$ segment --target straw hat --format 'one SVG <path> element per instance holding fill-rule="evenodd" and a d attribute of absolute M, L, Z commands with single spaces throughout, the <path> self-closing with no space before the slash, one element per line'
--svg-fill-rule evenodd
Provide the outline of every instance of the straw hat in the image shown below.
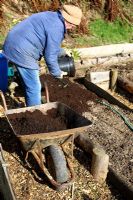
<path fill-rule="evenodd" d="M 74 24 L 75 25 L 79 25 L 81 21 L 82 16 L 82 12 L 80 8 L 76 6 L 72 5 L 64 5 L 62 10 L 61 11 L 64 18 L 64 19 L 70 23 Z"/>

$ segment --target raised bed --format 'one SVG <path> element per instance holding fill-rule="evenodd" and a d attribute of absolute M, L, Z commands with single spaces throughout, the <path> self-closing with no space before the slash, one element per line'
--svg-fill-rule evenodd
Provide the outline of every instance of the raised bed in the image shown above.
<path fill-rule="evenodd" d="M 116 151 L 112 149 L 115 148 L 115 140 L 117 137 L 116 145 L 121 153 L 115 155 L 117 158 L 117 162 L 119 162 L 123 165 L 121 161 L 121 156 L 127 156 L 124 161 L 130 162 L 132 155 L 132 149 L 133 136 L 132 132 L 124 123 L 122 119 L 107 108 L 103 106 L 96 102 L 99 96 L 103 99 L 107 99 L 111 103 L 118 106 L 119 111 L 123 112 L 130 120 L 133 120 L 131 117 L 132 115 L 132 110 L 112 96 L 108 93 L 104 91 L 96 86 L 89 84 L 89 89 L 93 90 L 94 93 L 96 91 L 97 95 L 86 90 L 75 83 L 68 82 L 68 88 L 61 88 L 60 83 L 56 80 L 52 80 L 52 78 L 47 76 L 41 79 L 47 80 L 49 86 L 50 96 L 51 101 L 60 101 L 65 103 L 76 110 L 89 118 L 94 116 L 98 119 L 93 123 L 97 123 L 93 130 L 88 132 L 88 137 L 92 137 L 93 139 L 97 138 L 97 140 L 107 151 L 110 157 L 111 166 L 110 171 L 113 175 L 112 180 L 117 178 L 117 185 L 120 190 L 120 180 L 123 180 L 123 184 L 126 189 L 125 190 L 129 191 L 128 199 L 132 199 L 133 191 L 132 186 L 132 181 L 129 176 L 132 176 L 132 172 L 128 168 L 133 164 L 126 165 L 128 173 L 128 178 L 126 178 L 126 173 L 121 176 L 120 167 L 119 165 L 119 172 L 116 172 L 116 167 L 118 166 L 113 167 L 113 166 L 112 157 Z M 128 141 L 128 138 L 130 138 L 129 146 L 129 150 L 131 149 L 128 159 L 128 154 L 126 155 L 126 149 L 128 145 L 124 145 L 124 141 Z M 101 119 L 103 114 L 105 122 L 100 122 Z M 102 133 L 107 136 L 103 139 Z M 112 137 L 110 131 L 113 132 Z M 119 136 L 120 138 L 120 145 L 119 142 Z M 102 144 L 102 139 L 104 142 Z M 111 145 L 107 145 L 107 143 L 110 144 Z M 110 152 L 113 151 L 113 154 Z M 101 131 L 98 133 L 96 132 Z M 122 147 L 119 146 L 122 145 Z M 122 144 L 123 141 L 123 146 Z"/>

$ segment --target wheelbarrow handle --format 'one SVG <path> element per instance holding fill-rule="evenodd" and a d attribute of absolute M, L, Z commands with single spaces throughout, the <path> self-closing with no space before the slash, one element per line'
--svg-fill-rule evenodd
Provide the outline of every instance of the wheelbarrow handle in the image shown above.
<path fill-rule="evenodd" d="M 7 106 L 5 98 L 3 93 L 0 89 L 0 94 L 2 101 L 5 111 L 7 111 Z"/>
<path fill-rule="evenodd" d="M 46 102 L 49 103 L 50 102 L 49 97 L 48 85 L 46 81 L 44 82 L 44 86 L 46 94 Z"/>

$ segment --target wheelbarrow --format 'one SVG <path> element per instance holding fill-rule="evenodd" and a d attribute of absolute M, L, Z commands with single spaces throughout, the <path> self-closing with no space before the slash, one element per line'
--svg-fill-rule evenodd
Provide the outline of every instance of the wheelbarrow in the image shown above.
<path fill-rule="evenodd" d="M 21 143 L 23 148 L 26 152 L 25 160 L 30 167 L 30 163 L 28 161 L 29 156 L 32 155 L 37 163 L 38 163 L 39 167 L 43 173 L 47 176 L 51 184 L 58 190 L 62 190 L 72 184 L 74 180 L 74 173 L 73 168 L 71 162 L 71 156 L 67 154 L 65 147 L 66 147 L 66 144 L 70 143 L 72 148 L 72 155 L 73 153 L 73 143 L 74 139 L 77 135 L 85 132 L 92 123 L 87 119 L 77 113 L 65 104 L 57 102 L 48 102 L 50 103 L 43 104 L 36 106 L 7 110 L 5 111 L 5 115 L 15 135 Z M 44 154 L 45 150 L 48 152 L 48 160 Z M 48 161 L 48 165 L 46 167 L 46 160 Z M 52 170 L 49 170 L 49 167 L 52 167 Z M 60 123 L 57 123 L 57 118 Z M 31 124 L 33 128 L 30 129 Z"/>

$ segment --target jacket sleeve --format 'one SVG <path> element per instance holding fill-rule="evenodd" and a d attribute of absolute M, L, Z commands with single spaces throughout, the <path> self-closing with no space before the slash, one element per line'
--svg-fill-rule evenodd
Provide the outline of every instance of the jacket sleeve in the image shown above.
<path fill-rule="evenodd" d="M 44 57 L 50 73 L 55 77 L 59 77 L 61 73 L 61 71 L 58 64 L 58 56 L 60 52 L 60 48 L 62 40 L 62 38 L 63 38 L 61 33 L 59 32 L 57 33 L 52 33 L 47 34 L 46 39 L 46 43 L 44 53 Z"/>

